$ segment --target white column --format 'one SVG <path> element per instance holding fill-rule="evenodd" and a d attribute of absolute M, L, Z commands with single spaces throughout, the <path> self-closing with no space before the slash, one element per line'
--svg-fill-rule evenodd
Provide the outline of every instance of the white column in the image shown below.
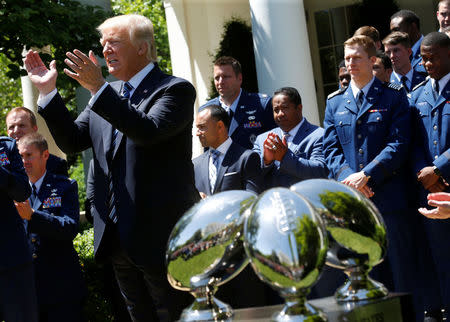
<path fill-rule="evenodd" d="M 278 88 L 286 86 L 296 87 L 302 98 L 303 114 L 309 121 L 315 124 L 319 125 L 319 116 L 308 36 L 304 5 L 304 0 L 284 0 L 280 1 L 268 0 L 249 0 L 252 20 L 252 27 L 259 92 L 271 94 Z"/>

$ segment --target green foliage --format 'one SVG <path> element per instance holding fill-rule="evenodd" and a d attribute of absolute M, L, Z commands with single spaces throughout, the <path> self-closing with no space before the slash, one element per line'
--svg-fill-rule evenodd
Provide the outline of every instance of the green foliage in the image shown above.
<path fill-rule="evenodd" d="M 11 108 L 24 105 L 23 104 L 21 93 L 21 83 L 19 79 L 15 79 L 7 76 L 10 70 L 7 66 L 13 63 L 5 55 L 0 53 L 0 116 L 0 135 L 6 135 L 6 127 L 5 118 L 7 113 Z"/>
<path fill-rule="evenodd" d="M 84 207 L 84 201 L 86 198 L 86 190 L 85 183 L 84 170 L 84 166 L 82 160 L 81 154 L 77 155 L 76 163 L 69 167 L 69 177 L 72 179 L 76 180 L 78 184 L 78 196 L 80 205 L 80 209 L 81 211 L 85 210 Z"/>
<path fill-rule="evenodd" d="M 233 17 L 224 23 L 224 31 L 222 35 L 222 39 L 220 43 L 217 51 L 213 56 L 213 61 L 222 56 L 231 56 L 238 60 L 241 64 L 243 77 L 242 87 L 248 91 L 253 92 L 258 92 L 258 86 L 257 82 L 256 69 L 253 46 L 253 40 L 251 26 L 249 25 L 243 20 L 237 17 Z M 214 85 L 214 81 L 212 78 L 209 96 L 211 98 L 218 96 L 218 94 Z"/>
<path fill-rule="evenodd" d="M 105 290 L 102 265 L 96 262 L 94 258 L 94 245 L 93 247 L 94 238 L 93 227 L 86 226 L 84 230 L 75 237 L 73 244 L 79 256 L 82 270 L 88 290 L 88 297 L 86 301 L 84 309 L 86 318 L 87 316 L 89 321 L 93 321 L 97 322 L 104 321 L 113 321 L 112 309 L 110 304 L 105 297 Z"/>
<path fill-rule="evenodd" d="M 162 0 L 112 0 L 111 2 L 113 11 L 116 15 L 121 14 L 139 14 L 147 17 L 152 21 L 154 28 L 155 42 L 157 50 L 159 67 L 166 73 L 171 74 L 172 70 L 168 37 L 167 27 L 163 2 Z"/>

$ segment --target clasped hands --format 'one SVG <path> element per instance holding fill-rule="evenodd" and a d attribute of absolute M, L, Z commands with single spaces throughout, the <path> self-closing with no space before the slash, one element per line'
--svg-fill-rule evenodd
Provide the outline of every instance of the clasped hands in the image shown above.
<path fill-rule="evenodd" d="M 271 132 L 268 136 L 264 142 L 263 147 L 264 145 L 263 158 L 264 164 L 267 165 L 271 164 L 274 160 L 281 161 L 284 157 L 287 152 L 288 148 L 287 142 L 284 136 L 282 140 L 277 134 Z"/>
<path fill-rule="evenodd" d="M 436 174 L 435 174 L 433 166 L 427 166 L 429 167 L 425 167 L 418 172 L 417 176 L 417 180 L 422 184 L 425 189 L 433 193 L 440 192 L 444 191 L 449 185 L 448 184 L 445 180 Z"/>
<path fill-rule="evenodd" d="M 79 82 L 80 85 L 90 91 L 93 96 L 102 87 L 105 82 L 101 71 L 101 67 L 92 51 L 89 51 L 89 57 L 80 51 L 76 49 L 72 52 L 67 52 L 66 54 L 67 58 L 64 60 L 65 64 L 71 69 L 65 68 L 64 71 L 65 74 Z M 56 62 L 54 59 L 49 65 L 50 69 L 47 68 L 43 62 L 37 51 L 29 50 L 23 61 L 29 77 L 34 86 L 38 89 L 41 95 L 46 95 L 53 91 L 56 87 L 57 71 L 56 66 Z"/>
<path fill-rule="evenodd" d="M 372 190 L 367 184 L 369 180 L 369 177 L 363 172 L 365 171 L 361 171 L 352 174 L 345 178 L 342 182 L 343 183 L 352 187 L 356 189 L 362 193 L 362 194 L 368 198 L 370 198 L 375 194 Z"/>
<path fill-rule="evenodd" d="M 20 202 L 14 201 L 15 206 L 21 218 L 29 221 L 31 218 L 34 212 L 34 211 L 31 207 L 29 200 L 24 200 L 26 201 Z"/>

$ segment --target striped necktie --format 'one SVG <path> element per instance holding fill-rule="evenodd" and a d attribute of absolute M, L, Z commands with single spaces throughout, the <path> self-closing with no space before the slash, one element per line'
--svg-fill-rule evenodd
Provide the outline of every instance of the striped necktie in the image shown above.
<path fill-rule="evenodd" d="M 214 193 L 214 190 L 217 178 L 217 173 L 219 166 L 218 162 L 221 152 L 218 151 L 214 149 L 210 149 L 210 156 L 211 162 L 209 162 L 209 177 L 211 193 Z"/>

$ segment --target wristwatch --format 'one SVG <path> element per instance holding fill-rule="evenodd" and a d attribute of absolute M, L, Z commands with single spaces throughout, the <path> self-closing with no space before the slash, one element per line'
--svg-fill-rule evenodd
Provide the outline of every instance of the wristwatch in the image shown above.
<path fill-rule="evenodd" d="M 442 175 L 441 171 L 435 166 L 433 166 L 433 171 L 437 176 L 441 177 Z"/>

